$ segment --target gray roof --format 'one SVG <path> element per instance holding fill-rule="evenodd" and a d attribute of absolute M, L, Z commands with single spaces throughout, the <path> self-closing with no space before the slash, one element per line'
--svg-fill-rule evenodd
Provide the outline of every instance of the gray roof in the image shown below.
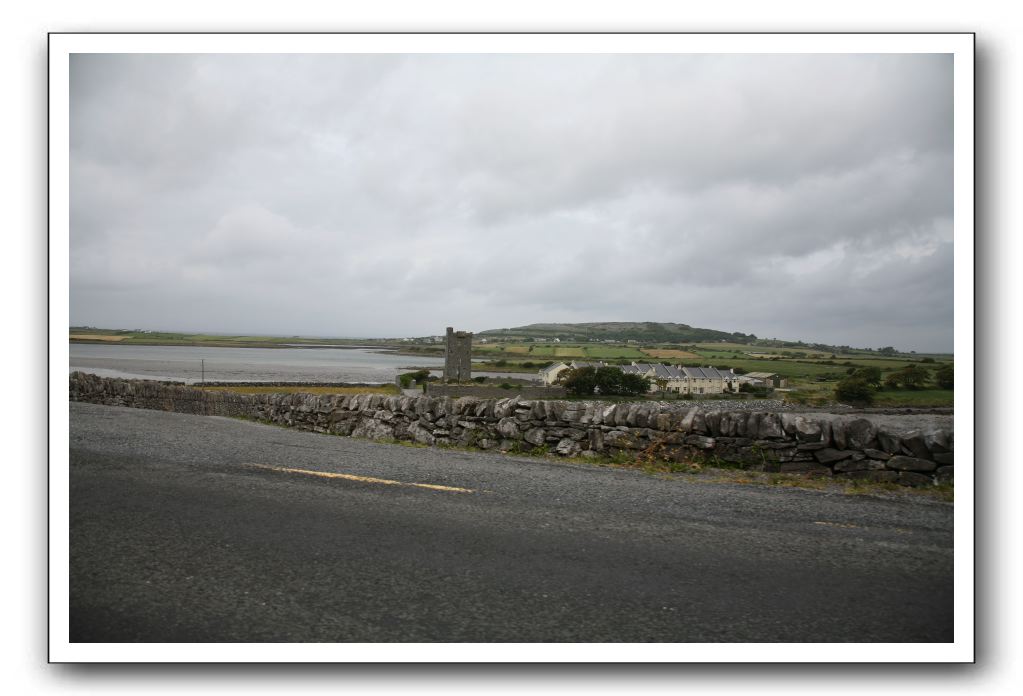
<path fill-rule="evenodd" d="M 659 363 L 653 365 L 654 371 L 654 376 L 656 379 L 671 380 L 683 379 L 684 375 L 677 366 L 667 366 Z"/>
<path fill-rule="evenodd" d="M 662 380 L 711 379 L 720 379 L 729 381 L 738 380 L 740 376 L 726 370 L 721 370 L 711 367 L 682 367 L 657 363 L 653 364 L 638 363 L 631 365 L 617 367 L 627 374 L 633 374 L 646 375 L 652 372 L 653 379 Z"/>
<path fill-rule="evenodd" d="M 717 379 L 732 380 L 738 378 L 735 374 L 728 371 L 724 371 L 711 367 L 683 367 L 682 370 L 686 376 L 692 379 Z"/>
<path fill-rule="evenodd" d="M 563 362 L 559 362 L 551 365 L 540 370 L 540 374 L 546 374 L 555 370 L 561 367 L 569 367 Z"/>

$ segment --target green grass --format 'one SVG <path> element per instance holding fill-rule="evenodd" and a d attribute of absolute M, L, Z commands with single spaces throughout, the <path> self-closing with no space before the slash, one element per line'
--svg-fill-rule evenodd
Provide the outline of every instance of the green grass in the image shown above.
<path fill-rule="evenodd" d="M 584 346 L 585 357 L 600 359 L 613 358 L 631 358 L 639 361 L 650 360 L 650 358 L 637 348 L 625 346 L 601 345 Z"/>
<path fill-rule="evenodd" d="M 532 375 L 536 375 L 540 369 L 539 365 L 548 360 L 537 360 L 533 367 L 526 367 L 514 362 L 508 362 L 503 365 L 498 365 L 492 360 L 478 362 L 472 362 L 473 371 L 505 372 L 512 373 L 519 373 Z"/>
<path fill-rule="evenodd" d="M 807 348 L 753 346 L 739 343 L 702 343 L 680 344 L 666 343 L 661 345 L 666 348 L 693 350 L 698 357 L 678 360 L 659 360 L 665 362 L 689 365 L 718 365 L 753 372 L 776 373 L 788 381 L 788 387 L 799 390 L 798 398 L 812 404 L 834 401 L 833 391 L 838 380 L 845 377 L 850 368 L 874 366 L 880 368 L 883 374 L 900 369 L 925 357 L 916 355 L 914 361 L 905 356 L 887 357 L 864 351 L 845 352 L 831 359 L 831 354 Z M 657 358 L 645 355 L 639 347 L 588 343 L 515 343 L 511 344 L 485 344 L 474 347 L 474 352 L 482 353 L 492 360 L 502 357 L 509 360 L 509 368 L 496 368 L 490 363 L 476 369 L 506 369 L 528 372 L 529 368 L 511 367 L 524 360 L 537 362 L 561 360 L 567 362 L 574 360 L 610 360 L 623 359 L 638 362 L 658 362 Z M 951 406 L 951 395 L 934 390 L 882 393 L 879 406 Z M 750 351 L 777 354 L 780 358 L 753 358 L 745 354 Z M 924 364 L 931 369 L 944 362 L 951 362 L 950 356 L 938 356 L 935 363 Z"/>
<path fill-rule="evenodd" d="M 930 389 L 911 390 L 899 389 L 884 389 L 874 393 L 874 401 L 872 406 L 883 408 L 913 407 L 922 408 L 932 407 L 943 408 L 952 408 L 954 404 L 954 390 Z M 834 401 L 835 382 L 801 385 L 797 391 L 786 394 L 786 400 L 811 405 L 819 405 Z"/>
<path fill-rule="evenodd" d="M 954 407 L 954 391 L 939 389 L 922 389 L 920 390 L 883 390 L 875 394 L 874 406 L 929 407 Z"/>

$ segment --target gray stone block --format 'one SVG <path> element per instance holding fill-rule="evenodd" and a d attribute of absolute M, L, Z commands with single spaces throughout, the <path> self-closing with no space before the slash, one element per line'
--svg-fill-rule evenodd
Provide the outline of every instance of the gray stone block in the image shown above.
<path fill-rule="evenodd" d="M 923 436 L 924 444 L 932 454 L 943 453 L 949 452 L 948 440 L 947 435 L 942 429 L 933 429 L 925 432 Z"/>
<path fill-rule="evenodd" d="M 785 437 L 780 418 L 777 413 L 766 413 L 760 415 L 757 437 L 763 439 L 775 439 Z"/>
<path fill-rule="evenodd" d="M 907 455 L 923 459 L 931 459 L 932 455 L 924 440 L 923 434 L 919 431 L 912 431 L 902 435 L 900 444 L 902 452 Z"/>
<path fill-rule="evenodd" d="M 560 441 L 555 448 L 557 454 L 565 456 L 573 456 L 579 453 L 581 449 L 579 445 L 571 439 L 567 438 Z"/>
<path fill-rule="evenodd" d="M 505 438 L 520 438 L 521 436 L 516 419 L 507 417 L 504 417 L 499 420 L 496 426 L 496 429 L 499 434 Z"/>
<path fill-rule="evenodd" d="M 853 453 L 850 451 L 837 450 L 832 448 L 826 448 L 815 451 L 814 454 L 815 458 L 822 464 L 831 464 L 851 457 Z"/>
<path fill-rule="evenodd" d="M 545 431 L 541 428 L 531 428 L 524 433 L 523 438 L 526 442 L 537 446 L 542 445 L 545 439 Z"/>
<path fill-rule="evenodd" d="M 836 473 L 842 472 L 885 470 L 885 462 L 868 459 L 858 460 L 848 459 L 843 461 L 838 462 L 833 466 Z"/>
<path fill-rule="evenodd" d="M 877 436 L 880 449 L 890 454 L 899 454 L 901 450 L 900 438 L 897 434 L 891 433 L 883 429 L 879 429 Z"/>
<path fill-rule="evenodd" d="M 690 435 L 685 440 L 686 443 L 695 447 L 702 449 L 712 449 L 715 445 L 715 439 L 710 437 L 695 435 Z"/>
<path fill-rule="evenodd" d="M 877 428 L 868 420 L 861 418 L 857 418 L 845 424 L 845 436 L 848 449 L 862 450 L 876 443 Z"/>

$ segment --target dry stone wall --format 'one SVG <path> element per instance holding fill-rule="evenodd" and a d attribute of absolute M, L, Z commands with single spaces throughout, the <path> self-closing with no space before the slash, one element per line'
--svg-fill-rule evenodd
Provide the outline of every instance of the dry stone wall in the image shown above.
<path fill-rule="evenodd" d="M 266 394 L 244 395 L 148 381 L 113 379 L 77 372 L 70 374 L 70 400 L 208 415 L 244 417 L 311 431 L 389 441 L 407 441 L 430 445 L 456 445 L 518 452 L 542 449 L 565 456 L 648 455 L 675 461 L 723 462 L 757 470 L 888 481 L 917 486 L 954 480 L 952 416 L 899 416 L 757 411 L 706 411 L 697 405 L 673 403 L 533 400 L 515 396 L 503 399 L 433 396 Z"/>
<path fill-rule="evenodd" d="M 567 395 L 566 390 L 562 387 L 521 386 L 510 390 L 492 386 L 462 385 L 448 385 L 432 383 L 427 383 L 426 394 L 432 396 L 449 396 L 453 397 L 472 396 L 483 398 L 506 398 L 517 395 L 523 398 L 533 399 L 537 398 L 556 399 Z"/>

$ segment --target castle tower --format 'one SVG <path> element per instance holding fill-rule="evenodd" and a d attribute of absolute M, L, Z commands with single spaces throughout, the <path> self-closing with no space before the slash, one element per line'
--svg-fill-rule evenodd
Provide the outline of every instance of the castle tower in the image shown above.
<path fill-rule="evenodd" d="M 456 381 L 469 381 L 471 377 L 471 352 L 472 332 L 456 331 L 451 327 L 447 327 L 446 333 L 444 377 L 445 382 Z"/>

